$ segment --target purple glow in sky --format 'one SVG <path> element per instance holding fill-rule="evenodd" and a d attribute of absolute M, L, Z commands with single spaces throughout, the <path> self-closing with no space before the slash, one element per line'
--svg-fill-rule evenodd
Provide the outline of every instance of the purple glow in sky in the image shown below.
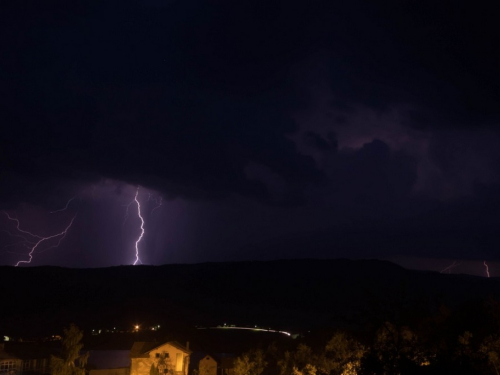
<path fill-rule="evenodd" d="M 0 238 L 3 246 L 0 253 L 0 263 L 8 265 L 40 265 L 53 264 L 77 267 L 87 267 L 96 264 L 102 266 L 143 263 L 143 258 L 154 264 L 160 249 L 169 230 L 160 230 L 159 223 L 173 222 L 172 218 L 163 216 L 164 210 L 158 210 L 160 205 L 171 204 L 174 212 L 179 210 L 179 202 L 174 200 L 165 203 L 157 192 L 144 188 L 139 189 L 130 185 L 108 179 L 96 184 L 79 188 L 74 197 L 66 201 L 63 209 L 52 210 L 28 204 L 21 204 L 14 209 L 6 210 L 0 221 L 2 228 Z M 129 213 L 128 219 L 120 226 L 115 225 L 123 215 L 123 202 L 128 201 L 138 208 Z M 144 238 L 146 228 L 149 228 L 148 238 Z M 145 199 L 146 194 L 153 198 L 149 200 Z M 147 216 L 149 224 L 144 223 Z M 179 229 L 174 222 L 173 228 Z M 128 258 L 127 253 L 135 256 Z"/>
<path fill-rule="evenodd" d="M 19 220 L 31 233 L 44 238 L 58 234 L 78 215 L 56 250 L 40 251 L 50 240 L 45 240 L 29 255 L 39 238 L 26 248 L 5 232 L 0 232 L 0 264 L 15 265 L 23 255 L 34 265 L 50 264 L 76 267 L 291 258 L 375 258 L 436 259 L 429 269 L 459 273 L 468 262 L 486 261 L 494 277 L 500 242 L 500 59 L 495 52 L 498 18 L 474 5 L 449 7 L 443 3 L 420 1 L 396 6 L 395 2 L 277 1 L 165 1 L 161 6 L 125 0 L 114 6 L 76 2 L 58 10 L 43 2 L 13 2 L 3 9 L 0 26 L 0 120 L 3 125 L 0 134 L 0 209 Z M 2 215 L 0 227 L 12 231 L 13 221 Z"/>
<path fill-rule="evenodd" d="M 164 200 L 158 192 L 144 187 L 139 188 L 122 182 L 107 179 L 95 184 L 83 186 L 76 191 L 73 199 L 63 201 L 64 210 L 57 210 L 24 204 L 7 211 L 0 223 L 4 230 L 0 235 L 3 245 L 0 261 L 8 265 L 38 265 L 53 264 L 72 267 L 109 266 L 124 264 L 162 264 L 167 263 L 256 259 L 269 259 L 315 257 L 330 257 L 371 258 L 369 249 L 354 256 L 340 247 L 328 255 L 323 244 L 317 242 L 317 248 L 304 253 L 299 249 L 306 247 L 311 237 L 304 238 L 297 234 L 306 231 L 317 231 L 320 223 L 310 219 L 323 212 L 314 206 L 298 208 L 285 207 L 279 210 L 238 197 L 223 201 L 201 201 L 196 203 L 177 198 Z M 433 270 L 449 273 L 466 273 L 485 277 L 483 261 L 470 259 L 454 260 L 407 257 L 388 258 L 408 268 Z M 331 223 L 343 224 L 333 209 L 329 220 L 323 222 L 324 229 L 317 233 L 323 237 Z M 333 235 L 331 240 L 353 241 L 347 230 Z M 27 235 L 27 231 L 21 233 L 17 227 L 22 231 L 29 227 L 34 240 L 12 236 Z M 242 212 L 251 213 L 253 220 L 241 215 Z M 489 262 L 490 268 L 497 269 L 496 262 Z M 19 261 L 20 257 L 29 257 L 30 261 Z M 166 205 L 169 210 L 159 210 Z M 294 244 L 286 239 L 291 237 Z"/>

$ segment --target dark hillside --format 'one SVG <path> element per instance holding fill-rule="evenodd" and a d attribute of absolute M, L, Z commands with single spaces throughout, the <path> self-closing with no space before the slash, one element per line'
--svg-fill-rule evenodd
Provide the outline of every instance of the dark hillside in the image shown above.
<path fill-rule="evenodd" d="M 300 330 L 322 326 L 355 328 L 361 325 L 375 325 L 384 320 L 411 319 L 411 315 L 436 312 L 442 303 L 452 308 L 487 297 L 500 298 L 500 280 L 458 275 L 451 275 L 407 270 L 389 262 L 373 260 L 285 260 L 264 262 L 210 263 L 187 265 L 143 266 L 126 266 L 96 269 L 72 269 L 52 267 L 38 267 L 26 268 L 0 267 L 2 306 L 0 313 L 0 334 L 19 335 L 42 335 L 60 332 L 60 327 L 73 322 L 85 329 L 107 329 L 130 330 L 135 323 L 147 327 L 158 324 L 173 331 L 196 325 L 211 326 L 224 323 L 266 326 L 279 329 Z"/>

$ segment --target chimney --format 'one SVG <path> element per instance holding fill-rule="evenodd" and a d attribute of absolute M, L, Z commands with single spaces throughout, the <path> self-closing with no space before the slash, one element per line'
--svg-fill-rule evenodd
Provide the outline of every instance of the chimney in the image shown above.
<path fill-rule="evenodd" d="M 186 347 L 189 352 L 189 341 L 186 342 Z"/>

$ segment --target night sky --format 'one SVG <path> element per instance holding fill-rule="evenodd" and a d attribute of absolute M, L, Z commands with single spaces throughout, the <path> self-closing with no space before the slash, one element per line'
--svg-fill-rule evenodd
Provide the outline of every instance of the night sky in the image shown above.
<path fill-rule="evenodd" d="M 141 264 L 155 264 L 295 258 L 390 258 L 408 266 L 441 270 L 453 261 L 476 265 L 478 274 L 484 273 L 483 261 L 500 261 L 500 68 L 498 14 L 482 2 L 391 1 L 165 0 L 115 1 L 4 1 L 0 6 L 0 210 L 0 264 L 10 265 L 29 260 L 28 254 L 41 237 L 55 236 L 36 247 L 30 265 L 57 265 L 71 267 L 97 267 L 131 264 L 136 260 L 135 244 L 141 233 L 135 193 L 140 204 L 145 233 L 139 245 Z M 74 220 L 65 237 L 57 236 Z M 40 237 L 17 231 L 15 217 L 20 229 Z"/>

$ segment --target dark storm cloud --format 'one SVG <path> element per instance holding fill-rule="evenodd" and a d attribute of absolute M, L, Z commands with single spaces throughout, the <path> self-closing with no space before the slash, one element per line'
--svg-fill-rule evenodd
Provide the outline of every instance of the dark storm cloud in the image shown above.
<path fill-rule="evenodd" d="M 338 150 L 336 137 L 330 132 L 328 141 L 317 134 L 309 132 L 307 137 L 315 140 L 314 146 L 322 151 L 319 162 L 328 179 L 328 184 L 319 188 L 313 188 L 311 198 L 336 207 L 343 211 L 343 215 L 361 214 L 369 217 L 381 215 L 396 208 L 398 212 L 405 209 L 407 202 L 411 197 L 417 178 L 417 160 L 403 151 L 392 150 L 385 142 L 376 139 L 363 145 L 360 149 L 348 149 Z"/>
<path fill-rule="evenodd" d="M 309 104 L 290 78 L 290 67 L 318 51 L 327 58 L 333 91 L 339 108 L 355 108 L 360 104 L 383 110 L 392 103 L 410 102 L 417 106 L 420 117 L 450 121 L 457 115 L 456 108 L 469 100 L 472 113 L 479 107 L 470 100 L 481 88 L 471 91 L 470 80 L 458 80 L 453 68 L 444 79 L 436 79 L 440 65 L 425 66 L 430 57 L 443 62 L 446 56 L 432 36 L 440 20 L 427 20 L 425 4 L 412 9 L 375 7 L 361 2 L 345 5 L 328 2 L 218 2 L 169 2 L 159 9 L 153 2 L 139 6 L 133 2 L 106 5 L 94 3 L 51 7 L 33 3 L 31 8 L 12 6 L 2 28 L 6 36 L 2 47 L 3 89 L 3 123 L 10 124 L 3 129 L 4 169 L 47 180 L 54 176 L 94 173 L 190 196 L 219 195 L 235 192 L 259 195 L 262 190 L 245 179 L 244 168 L 250 161 L 264 165 L 289 182 L 306 181 L 314 184 L 322 179 L 310 157 L 298 154 L 293 143 L 285 136 L 297 130 L 290 117 L 292 111 Z M 450 41 L 458 66 L 466 56 L 454 46 L 466 32 L 460 28 Z M 430 50 L 425 52 L 417 36 L 427 32 Z M 449 35 L 454 19 L 444 22 L 442 34 Z M 418 18 L 405 25 L 399 18 L 408 19 L 414 10 Z M 429 121 L 415 119 L 416 126 L 427 127 Z M 474 65 L 468 74 L 473 76 L 478 70 Z M 429 22 L 425 31 L 422 17 Z"/>
<path fill-rule="evenodd" d="M 337 106 L 350 107 L 357 103 L 383 110 L 395 104 L 411 104 L 418 107 L 412 114 L 413 126 L 421 128 L 497 125 L 500 113 L 500 103 L 499 78 L 495 72 L 500 61 L 500 57 L 495 48 L 498 34 L 496 27 L 497 14 L 480 5 L 471 7 L 459 2 L 453 7 L 428 1 L 414 2 L 404 2 L 390 1 L 383 4 L 362 4 L 353 18 L 346 18 L 346 22 L 338 24 L 335 30 L 337 35 L 328 52 L 332 75 L 331 86 L 337 96 Z M 335 42 L 340 43 L 341 47 L 336 47 Z"/>
<path fill-rule="evenodd" d="M 448 187 L 451 195 L 459 195 L 473 192 L 478 186 L 485 185 L 497 185 L 500 181 L 500 150 L 498 146 L 500 143 L 500 133 L 487 129 L 482 131 L 478 130 L 468 130 L 459 130 L 452 133 L 439 131 L 435 132 L 429 146 L 430 153 L 434 161 L 443 173 L 443 178 L 447 180 Z M 453 194 L 453 189 L 462 189 L 455 193 Z"/>
<path fill-rule="evenodd" d="M 258 222 L 267 222 L 280 239 L 306 230 L 318 245 L 318 255 L 329 255 L 328 245 L 336 241 L 347 249 L 369 248 L 371 242 L 379 253 L 400 247 L 401 237 L 413 239 L 411 252 L 440 248 L 435 243 L 447 243 L 446 257 L 454 244 L 481 244 L 484 255 L 488 246 L 499 242 L 491 230 L 499 223 L 500 206 L 487 203 L 495 196 L 500 173 L 498 148 L 500 111 L 496 16 L 477 5 L 464 7 L 458 2 L 451 8 L 434 2 L 302 1 L 161 1 L 150 0 L 110 2 L 2 3 L 0 30 L 0 166 L 1 170 L 0 205 L 5 208 L 24 202 L 52 207 L 62 206 L 73 195 L 105 178 L 122 181 L 127 190 L 136 184 L 161 192 L 165 198 L 183 197 L 184 202 L 196 199 L 235 233 L 244 233 L 230 246 L 243 249 L 245 237 L 260 242 L 273 237 Z M 267 208 L 245 206 L 246 217 L 235 220 L 230 207 L 215 208 L 208 203 L 214 198 L 230 200 L 234 195 L 262 203 Z M 209 213 L 203 212 L 212 221 L 197 233 L 208 233 L 197 247 L 228 234 Z M 492 213 L 482 216 L 484 225 L 454 238 L 454 231 L 465 226 L 460 217 L 477 218 L 488 206 Z M 314 211 L 313 218 L 304 218 L 306 208 Z M 280 218 L 271 223 L 266 216 Z"/>
<path fill-rule="evenodd" d="M 315 149 L 323 151 L 330 150 L 332 149 L 336 151 L 338 147 L 337 141 L 335 135 L 331 132 L 327 134 L 327 139 L 322 138 L 319 134 L 317 134 L 311 131 L 307 131 L 304 135 L 304 140 L 307 145 Z"/>
<path fill-rule="evenodd" d="M 88 173 L 149 185 L 171 193 L 190 196 L 225 195 L 229 192 L 260 195 L 259 188 L 245 180 L 244 169 L 249 161 L 261 163 L 291 182 L 317 182 L 322 178 L 310 158 L 297 153 L 293 143 L 283 136 L 296 128 L 287 113 L 299 98 L 287 85 L 287 65 L 301 55 L 301 45 L 297 50 L 287 34 L 294 21 L 284 18 L 285 28 L 261 20 L 261 16 L 274 17 L 266 8 L 247 3 L 237 6 L 227 3 L 206 5 L 202 2 L 181 2 L 162 9 L 137 8 L 132 4 L 119 5 L 120 13 L 113 7 L 82 5 L 54 11 L 37 3 L 38 18 L 22 8 L 11 10 L 11 20 L 2 27 L 10 36 L 3 48 L 4 82 L 3 109 L 6 126 L 3 130 L 4 173 L 30 175 L 34 180 L 49 181 L 54 178 L 79 178 Z"/>

